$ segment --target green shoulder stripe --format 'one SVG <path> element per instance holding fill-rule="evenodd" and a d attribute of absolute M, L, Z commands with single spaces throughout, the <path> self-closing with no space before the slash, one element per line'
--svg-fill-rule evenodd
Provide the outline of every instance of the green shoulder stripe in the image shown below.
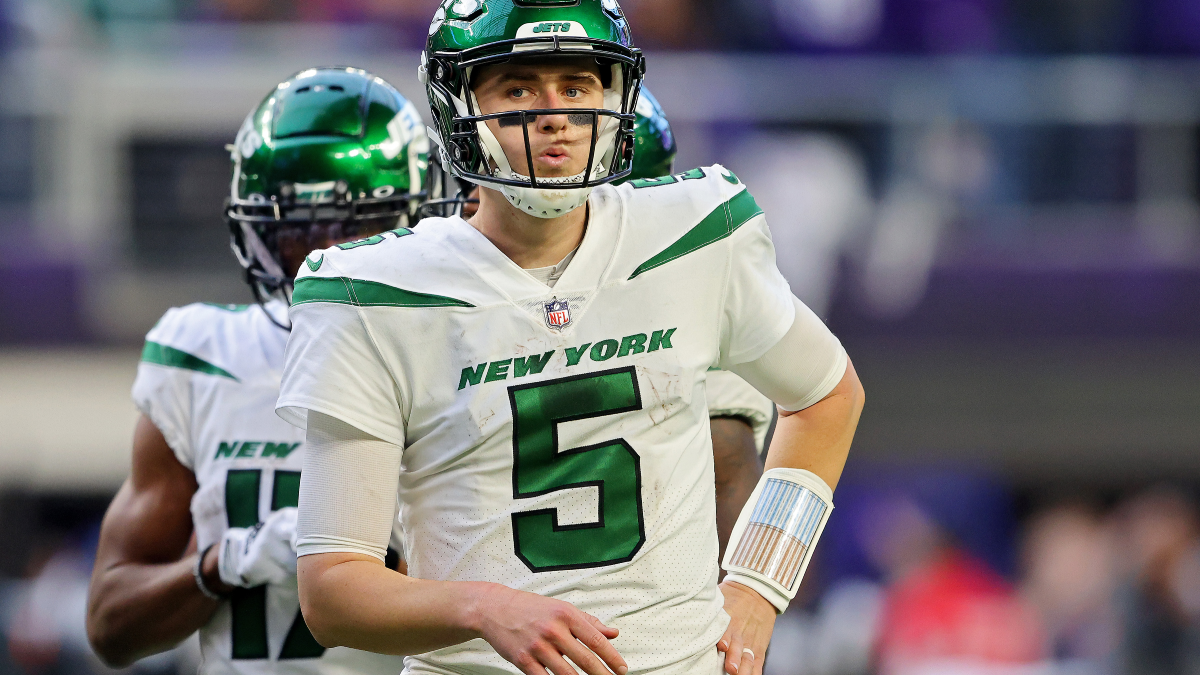
<path fill-rule="evenodd" d="M 713 211 L 683 236 L 665 249 L 638 267 L 629 278 L 631 280 L 643 273 L 677 259 L 727 237 L 752 218 L 763 213 L 748 190 L 745 189 Z"/>
<path fill-rule="evenodd" d="M 146 341 L 141 357 L 143 362 L 189 370 L 228 378 L 238 382 L 237 378 L 230 373 L 198 357 L 183 351 L 151 341 Z"/>
<path fill-rule="evenodd" d="M 405 290 L 380 283 L 343 277 L 329 278 L 308 277 L 296 281 L 292 297 L 292 306 L 311 303 L 323 303 L 346 304 L 361 307 L 387 306 L 394 307 L 461 307 L 470 308 L 475 306 L 453 298 Z"/>

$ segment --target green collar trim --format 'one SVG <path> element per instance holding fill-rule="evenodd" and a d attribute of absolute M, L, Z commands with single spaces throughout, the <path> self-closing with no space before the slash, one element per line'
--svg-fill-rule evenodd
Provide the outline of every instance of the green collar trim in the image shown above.
<path fill-rule="evenodd" d="M 237 381 L 239 380 L 230 373 L 198 357 L 183 351 L 151 341 L 146 341 L 141 357 L 142 362 L 194 371 L 207 374 L 224 377 Z"/>
<path fill-rule="evenodd" d="M 474 308 L 473 304 L 447 297 L 410 291 L 371 281 L 352 279 L 346 277 L 324 278 L 307 277 L 296 281 L 292 297 L 292 306 L 313 303 L 345 304 L 360 307 L 386 306 L 391 307 L 455 307 Z"/>
<path fill-rule="evenodd" d="M 643 273 L 666 264 L 674 260 L 728 237 L 741 226 L 756 216 L 763 213 L 748 190 L 743 190 L 731 199 L 721 205 L 709 214 L 698 224 L 667 248 L 638 267 L 629 278 L 630 281 Z"/>

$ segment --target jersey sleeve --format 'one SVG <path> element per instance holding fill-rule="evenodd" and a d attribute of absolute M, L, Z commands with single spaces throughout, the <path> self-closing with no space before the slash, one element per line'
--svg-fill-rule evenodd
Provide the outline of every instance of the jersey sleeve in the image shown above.
<path fill-rule="evenodd" d="M 378 350 L 364 318 L 356 306 L 321 299 L 322 294 L 300 295 L 298 290 L 290 314 L 292 329 L 286 350 L 285 365 L 276 413 L 295 426 L 306 429 L 308 411 L 314 411 L 338 419 L 375 437 L 403 447 L 405 440 L 405 426 L 399 389 Z M 344 279 L 327 259 L 318 275 L 304 275 L 297 280 L 297 289 L 308 280 L 308 287 L 340 282 Z"/>
<path fill-rule="evenodd" d="M 776 344 L 792 325 L 795 312 L 790 287 L 777 268 L 775 250 L 765 218 L 761 212 L 740 226 L 730 237 L 730 257 L 721 328 L 721 367 L 726 370 L 730 366 L 755 360 Z M 743 208 L 757 208 L 747 192 L 743 192 L 729 202 L 741 202 Z"/>
<path fill-rule="evenodd" d="M 183 322 L 184 310 L 173 307 L 147 335 L 132 391 L 132 398 L 139 411 L 147 417 L 163 435 L 167 443 L 181 464 L 194 471 L 194 450 L 191 443 L 191 419 L 192 401 L 191 371 L 168 365 L 161 356 L 165 350 L 170 350 L 171 338 Z"/>
<path fill-rule="evenodd" d="M 710 417 L 736 417 L 744 419 L 750 423 L 755 437 L 756 447 L 762 451 L 766 436 L 775 414 L 775 406 L 773 402 L 740 377 L 731 372 L 716 370 L 708 372 L 706 394 Z"/>
<path fill-rule="evenodd" d="M 787 411 L 796 411 L 816 403 L 838 384 L 846 368 L 847 356 L 840 342 L 816 314 L 793 295 L 787 282 L 778 270 L 775 251 L 766 220 L 744 191 L 730 201 L 741 201 L 742 212 L 758 212 L 730 235 L 729 264 L 722 316 L 720 368 L 731 371 L 745 379 Z"/>

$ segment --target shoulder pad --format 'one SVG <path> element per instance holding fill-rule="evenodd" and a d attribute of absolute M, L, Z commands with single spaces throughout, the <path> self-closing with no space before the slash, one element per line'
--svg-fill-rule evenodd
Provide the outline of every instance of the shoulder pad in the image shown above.
<path fill-rule="evenodd" d="M 297 276 L 292 298 L 292 306 L 320 303 L 342 304 L 363 307 L 383 306 L 398 307 L 474 307 L 471 303 L 444 295 L 458 284 L 448 283 L 446 279 L 462 281 L 462 269 L 458 260 L 449 252 L 444 229 L 437 226 L 440 219 L 423 220 L 419 233 L 406 229 L 394 230 L 361 240 L 310 253 Z"/>
<path fill-rule="evenodd" d="M 232 323 L 248 324 L 249 312 L 260 311 L 254 305 L 220 305 L 204 303 L 195 303 L 182 307 L 170 309 L 148 333 L 141 358 L 143 362 L 199 372 L 237 380 L 228 363 L 228 350 L 238 348 L 230 342 L 228 329 Z"/>
<path fill-rule="evenodd" d="M 620 187 L 628 199 L 630 228 L 638 249 L 646 254 L 632 273 L 631 278 L 724 239 L 762 212 L 744 184 L 731 172 L 719 164 L 661 178 L 633 181 Z"/>

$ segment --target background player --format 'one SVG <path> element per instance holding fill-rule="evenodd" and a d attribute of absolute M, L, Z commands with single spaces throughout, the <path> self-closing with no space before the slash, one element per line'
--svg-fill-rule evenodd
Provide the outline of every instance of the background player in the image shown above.
<path fill-rule="evenodd" d="M 706 389 L 714 454 L 718 532 L 720 549 L 722 556 L 738 515 L 761 475 L 761 456 L 765 449 L 768 431 L 775 415 L 775 405 L 736 374 L 714 368 L 708 375 Z M 631 180 L 660 178 L 672 174 L 677 151 L 676 140 L 664 110 L 644 84 L 637 103 L 634 136 L 635 150 L 631 173 L 626 179 L 613 182 L 618 185 Z M 472 217 L 479 207 L 478 187 L 453 175 L 444 169 L 435 153 L 431 158 L 427 186 L 428 197 L 420 212 L 427 217 Z"/>
<path fill-rule="evenodd" d="M 862 390 L 836 338 L 791 295 L 776 268 L 765 224 L 744 185 L 721 166 L 618 188 L 591 186 L 624 176 L 631 158 L 632 117 L 642 65 L 615 0 L 583 1 L 572 7 L 543 2 L 445 2 L 432 24 L 425 71 L 439 141 L 455 174 L 482 185 L 479 210 L 470 223 L 456 218 L 425 222 L 416 234 L 382 238 L 370 246 L 312 253 L 297 283 L 291 339 L 279 406 L 280 413 L 309 430 L 298 538 L 300 590 L 310 624 L 326 642 L 417 655 L 405 661 L 408 672 L 513 672 L 572 674 L 572 663 L 589 672 L 719 672 L 722 662 L 714 646 L 721 642 L 729 672 L 754 673 L 777 610 L 790 599 L 829 507 L 861 408 Z M 775 437 L 761 497 L 783 509 L 738 518 L 751 548 L 726 557 L 732 577 L 717 591 L 713 484 L 705 407 L 697 400 L 711 365 L 732 367 L 790 411 Z M 398 483 L 412 578 L 379 569 Z M 600 620 L 622 625 L 622 659 L 612 647 L 618 632 Z"/>
<path fill-rule="evenodd" d="M 397 672 L 401 665 L 393 658 L 345 649 L 326 650 L 314 641 L 298 609 L 293 538 L 304 436 L 273 414 L 289 325 L 287 304 L 296 272 L 308 251 L 406 226 L 420 201 L 429 144 L 416 110 L 391 85 L 363 71 L 349 68 L 308 69 L 278 85 L 247 118 L 231 149 L 233 164 L 232 194 L 226 210 L 234 250 L 259 303 L 251 306 L 192 305 L 170 310 L 148 335 L 133 392 L 142 416 L 135 431 L 132 474 L 113 501 L 104 520 L 90 591 L 87 632 L 95 649 L 108 664 L 120 665 L 170 647 L 199 629 L 204 673 L 304 673 Z M 188 546 L 193 533 L 199 552 Z"/>

